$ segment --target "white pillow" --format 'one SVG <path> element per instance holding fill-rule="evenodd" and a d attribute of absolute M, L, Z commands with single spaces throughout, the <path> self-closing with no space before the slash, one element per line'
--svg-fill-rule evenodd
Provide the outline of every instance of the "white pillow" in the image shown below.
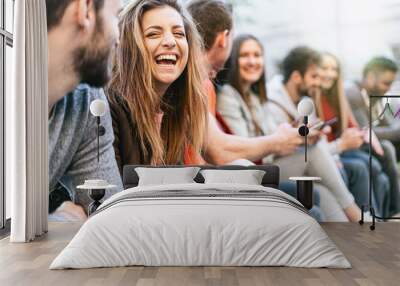
<path fill-rule="evenodd" d="M 205 183 L 229 183 L 240 184 L 257 185 L 261 185 L 264 176 L 266 172 L 262 170 L 221 170 L 211 169 L 209 170 L 204 170 L 200 171 L 205 180 Z"/>
<path fill-rule="evenodd" d="M 194 179 L 201 168 L 197 167 L 193 167 L 171 168 L 154 168 L 138 167 L 134 169 L 137 173 L 139 178 L 138 186 L 156 185 L 175 184 L 195 183 Z"/>

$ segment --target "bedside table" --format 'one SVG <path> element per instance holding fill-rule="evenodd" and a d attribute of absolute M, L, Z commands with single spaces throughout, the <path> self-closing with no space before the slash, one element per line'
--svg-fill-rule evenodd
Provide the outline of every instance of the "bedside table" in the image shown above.
<path fill-rule="evenodd" d="M 312 177 L 303 176 L 299 177 L 290 177 L 289 179 L 293 181 L 296 181 L 297 185 L 297 200 L 301 202 L 304 206 L 306 208 L 309 210 L 312 208 L 313 204 L 313 182 L 316 181 L 321 181 L 321 177 Z"/>

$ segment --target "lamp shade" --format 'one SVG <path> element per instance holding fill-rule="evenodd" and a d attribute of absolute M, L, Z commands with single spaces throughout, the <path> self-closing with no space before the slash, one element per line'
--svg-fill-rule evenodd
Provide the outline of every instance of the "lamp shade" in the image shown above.
<path fill-rule="evenodd" d="M 310 98 L 305 98 L 301 100 L 298 105 L 298 111 L 301 116 L 308 116 L 312 114 L 314 110 L 314 104 L 312 99 Z"/>
<path fill-rule="evenodd" d="M 90 105 L 90 111 L 92 115 L 97 116 L 99 117 L 104 115 L 106 111 L 106 106 L 107 106 L 105 101 L 103 100 L 97 99 L 93 101 L 92 101 Z"/>

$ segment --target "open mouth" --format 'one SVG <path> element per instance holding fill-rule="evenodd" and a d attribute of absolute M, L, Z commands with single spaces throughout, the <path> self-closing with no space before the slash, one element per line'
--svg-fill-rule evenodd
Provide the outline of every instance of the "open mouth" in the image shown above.
<path fill-rule="evenodd" d="M 155 60 L 158 65 L 169 65 L 173 66 L 176 65 L 178 59 L 177 55 L 171 54 L 167 54 L 169 55 L 161 55 L 157 56 Z"/>

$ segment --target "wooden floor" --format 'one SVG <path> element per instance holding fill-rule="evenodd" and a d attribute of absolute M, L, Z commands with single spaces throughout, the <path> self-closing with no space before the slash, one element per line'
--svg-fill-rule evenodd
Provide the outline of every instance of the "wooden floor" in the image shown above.
<path fill-rule="evenodd" d="M 241 285 L 245 286 L 278 285 L 366 285 L 380 285 L 385 286 L 400 285 L 400 223 L 378 223 L 375 231 L 371 232 L 367 225 L 361 226 L 349 223 L 327 223 L 322 226 L 350 261 L 353 267 L 349 270 L 327 269 L 311 269 L 280 267 L 156 267 L 133 267 L 102 269 L 78 270 L 48 270 L 49 264 L 73 236 L 79 228 L 80 224 L 51 223 L 49 234 L 31 244 L 10 244 L 7 238 L 0 241 L 0 286 L 35 285 L 66 285 L 70 286 L 81 285 L 134 285 L 141 286 L 164 285 L 168 286 L 189 285 Z"/>

